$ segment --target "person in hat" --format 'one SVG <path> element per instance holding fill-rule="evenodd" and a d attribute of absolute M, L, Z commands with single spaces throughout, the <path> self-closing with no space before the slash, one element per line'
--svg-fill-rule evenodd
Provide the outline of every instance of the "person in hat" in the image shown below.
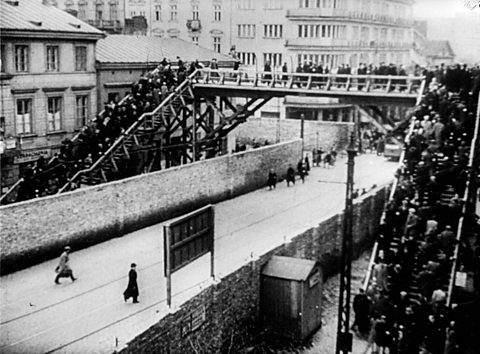
<path fill-rule="evenodd" d="M 73 274 L 72 270 L 69 265 L 69 254 L 71 250 L 71 246 L 65 246 L 64 251 L 61 255 L 59 261 L 59 263 L 55 270 L 57 274 L 57 275 L 55 279 L 55 284 L 60 284 L 59 279 L 65 277 L 67 278 L 70 277 L 73 283 L 77 278 L 74 277 Z"/>
<path fill-rule="evenodd" d="M 129 277 L 129 281 L 126 289 L 123 294 L 125 303 L 129 298 L 133 298 L 133 303 L 139 303 L 138 298 L 139 294 L 137 280 L 136 264 L 132 262 L 131 267 L 131 268 L 128 275 Z"/>

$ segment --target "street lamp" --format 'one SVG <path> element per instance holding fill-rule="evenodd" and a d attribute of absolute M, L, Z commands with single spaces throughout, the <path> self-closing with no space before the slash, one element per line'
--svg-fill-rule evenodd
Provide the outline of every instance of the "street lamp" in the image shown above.
<path fill-rule="evenodd" d="M 354 182 L 354 159 L 356 152 L 354 141 L 354 133 L 351 133 L 350 142 L 347 148 L 348 157 L 345 209 L 343 224 L 343 231 L 341 257 L 340 290 L 340 294 L 338 312 L 337 341 L 336 346 L 336 354 L 349 354 L 352 350 L 352 335 L 349 331 L 350 304 L 351 282 L 352 239 L 353 221 L 353 198 L 352 198 Z"/>

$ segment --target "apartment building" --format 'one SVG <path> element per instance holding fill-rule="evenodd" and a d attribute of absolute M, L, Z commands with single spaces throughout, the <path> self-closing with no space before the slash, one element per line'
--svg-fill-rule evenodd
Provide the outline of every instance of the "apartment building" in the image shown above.
<path fill-rule="evenodd" d="M 115 34 L 122 33 L 125 27 L 125 0 L 40 0 L 45 4 L 50 4 L 68 12 L 83 21 L 107 33 Z"/>
<path fill-rule="evenodd" d="M 96 92 L 95 49 L 96 41 L 105 36 L 101 31 L 54 7 L 27 0 L 0 0 L 0 30 L 2 34 L 1 49 L 1 83 L 0 118 L 2 138 L 1 159 L 1 181 L 2 189 L 18 179 L 26 165 L 33 163 L 41 157 L 49 158 L 60 149 L 62 140 L 72 137 L 75 131 L 83 126 L 89 117 L 96 114 Z"/>
<path fill-rule="evenodd" d="M 318 62 L 333 68 L 341 64 L 349 64 L 354 68 L 361 62 L 377 64 L 381 62 L 410 65 L 410 51 L 413 41 L 412 0 L 209 0 L 205 1 L 193 0 L 125 0 L 125 18 L 145 17 L 148 25 L 147 35 L 176 38 L 188 40 L 219 52 L 229 53 L 233 47 L 242 63 L 249 66 L 262 68 L 267 59 L 276 67 L 286 62 L 289 67 L 294 67 L 299 63 L 306 61 Z"/>

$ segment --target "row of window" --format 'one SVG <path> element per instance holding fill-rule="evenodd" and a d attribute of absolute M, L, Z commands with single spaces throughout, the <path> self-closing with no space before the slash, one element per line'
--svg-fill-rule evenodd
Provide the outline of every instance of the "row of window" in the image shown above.
<path fill-rule="evenodd" d="M 282 65 L 282 54 L 280 53 L 263 53 L 263 62 L 265 65 L 268 61 L 270 63 L 271 67 L 277 67 Z M 257 63 L 256 54 L 253 52 L 237 52 L 238 57 L 242 64 L 247 65 L 254 65 Z"/>
<path fill-rule="evenodd" d="M 30 72 L 30 45 L 14 45 L 15 54 L 14 63 L 16 72 Z M 60 72 L 60 53 L 59 46 L 53 45 L 45 45 L 45 54 L 46 58 L 45 63 L 45 71 L 50 72 Z M 87 46 L 74 46 L 75 56 L 75 71 L 87 71 Z M 2 46 L 2 53 L 6 47 Z M 1 54 L 4 59 L 4 53 Z"/>
<path fill-rule="evenodd" d="M 169 15 L 168 19 L 172 22 L 178 21 L 178 5 L 172 3 L 169 7 Z M 215 22 L 219 22 L 222 20 L 222 16 L 221 5 L 215 4 L 217 5 L 213 5 L 213 19 Z M 153 12 L 154 21 L 159 22 L 163 21 L 162 10 L 162 5 L 155 5 L 154 8 L 154 14 Z M 192 5 L 192 20 L 199 20 L 200 18 L 199 5 Z M 139 11 L 138 14 L 135 10 L 130 12 L 130 17 L 139 16 L 146 17 L 146 11 Z"/>
<path fill-rule="evenodd" d="M 285 0 L 263 0 L 263 2 L 262 6 L 264 10 L 278 10 L 283 9 L 283 1 Z M 257 0 L 237 0 L 236 5 L 237 9 L 244 10 L 251 10 L 255 9 L 255 4 L 259 1 Z"/>
<path fill-rule="evenodd" d="M 405 33 L 406 33 L 404 29 L 395 29 L 381 28 L 375 27 L 371 28 L 366 26 L 358 27 L 360 26 L 352 26 L 352 39 L 355 40 L 361 39 L 362 40 L 368 40 L 372 39 L 375 40 L 388 41 L 389 34 L 390 32 L 390 39 L 395 42 L 403 42 L 405 38 Z"/>
<path fill-rule="evenodd" d="M 346 39 L 346 25 L 298 25 L 298 38 L 333 38 Z"/>
<path fill-rule="evenodd" d="M 283 25 L 277 24 L 269 24 L 263 26 L 263 36 L 266 38 L 283 38 Z M 238 38 L 256 38 L 256 24 L 238 24 L 237 27 L 237 34 Z"/>
<path fill-rule="evenodd" d="M 34 111 L 33 107 L 33 98 L 20 98 L 16 100 L 15 125 L 15 131 L 16 135 L 26 134 L 30 134 L 34 133 L 33 126 Z M 47 102 L 47 113 L 46 117 L 47 131 L 51 133 L 63 130 L 62 129 L 63 113 L 64 101 L 63 96 L 50 96 L 46 98 Z M 89 95 L 84 94 L 75 96 L 75 122 L 76 128 L 80 128 L 87 124 L 89 113 Z"/>
<path fill-rule="evenodd" d="M 97 2 L 95 5 L 95 20 L 104 20 L 109 19 L 107 20 L 115 21 L 119 20 L 117 4 L 115 3 L 111 3 L 108 5 L 109 9 L 108 18 L 104 18 L 104 6 L 103 2 Z M 82 20 L 88 20 L 87 11 L 87 2 L 78 2 L 78 10 L 77 17 Z M 65 5 L 67 10 L 74 10 L 74 3 L 66 3 Z"/>
<path fill-rule="evenodd" d="M 299 0 L 299 7 L 302 8 L 340 8 L 344 9 L 347 8 L 347 1 L 345 0 Z"/>
<path fill-rule="evenodd" d="M 399 52 L 397 53 L 390 53 L 388 54 L 384 52 L 378 53 L 372 53 L 365 52 L 361 53 L 356 53 L 349 56 L 348 62 L 345 60 L 347 56 L 343 54 L 322 54 L 302 53 L 297 55 L 297 64 L 302 65 L 305 63 L 313 63 L 320 65 L 326 66 L 331 68 L 335 68 L 342 64 L 348 64 L 352 67 L 358 67 L 359 63 L 364 63 L 368 64 L 378 62 L 394 63 L 398 65 L 403 64 L 404 57 L 404 53 Z"/>

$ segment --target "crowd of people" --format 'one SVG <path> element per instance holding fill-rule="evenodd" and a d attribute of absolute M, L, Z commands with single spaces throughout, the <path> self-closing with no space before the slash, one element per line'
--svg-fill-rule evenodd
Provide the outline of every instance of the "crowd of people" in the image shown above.
<path fill-rule="evenodd" d="M 455 247 L 457 246 L 457 228 L 463 209 L 463 196 L 465 192 L 471 141 L 475 125 L 475 101 L 479 97 L 465 96 L 460 86 L 452 93 L 451 86 L 439 84 L 429 90 L 424 97 L 422 104 L 416 109 L 413 133 L 407 143 L 404 163 L 397 173 L 399 182 L 392 200 L 388 203 L 378 238 L 378 251 L 368 289 L 361 289 L 354 299 L 353 306 L 355 314 L 354 328 L 358 334 L 370 340 L 375 353 L 424 354 L 458 354 L 467 352 L 469 319 L 467 314 L 460 315 L 460 308 L 455 304 L 447 308 L 448 288 Z M 470 243 L 462 239 L 460 246 L 463 266 L 480 268 L 480 230 L 475 215 L 463 215 L 472 227 Z M 477 282 L 475 292 L 479 291 Z"/>
<path fill-rule="evenodd" d="M 76 138 L 64 140 L 59 153 L 49 161 L 40 158 L 32 166 L 27 166 L 23 173 L 23 181 L 19 186 L 16 197 L 16 201 L 21 201 L 43 196 L 55 194 L 76 172 L 89 167 L 103 155 L 118 138 L 144 113 L 153 111 L 175 88 L 197 69 L 205 67 L 197 59 L 188 64 L 177 56 L 175 70 L 170 60 L 165 58 L 154 71 L 146 73 L 138 82 L 132 84 L 131 92 L 127 93 L 126 97 L 119 102 L 111 101 L 106 103 L 103 111 L 99 114 L 87 125 L 83 127 Z M 210 69 L 218 69 L 218 65 L 214 57 L 209 65 Z"/>
<path fill-rule="evenodd" d="M 171 93 L 174 88 L 197 69 L 205 67 L 196 60 L 187 64 L 177 57 L 176 61 L 177 67 L 174 71 L 171 61 L 165 59 L 160 63 L 157 69 L 142 76 L 139 81 L 133 84 L 131 91 L 126 97 L 119 102 L 106 102 L 104 111 L 96 117 L 73 139 L 68 139 L 63 142 L 60 152 L 49 161 L 41 158 L 33 164 L 26 167 L 23 172 L 23 181 L 19 184 L 15 199 L 9 201 L 20 201 L 57 193 L 60 188 L 65 185 L 76 172 L 92 166 L 109 148 L 143 113 L 152 111 Z M 451 91 L 459 92 L 462 99 L 471 92 L 478 92 L 480 88 L 480 68 L 469 69 L 463 66 L 447 67 L 442 66 L 431 71 L 418 67 L 415 74 L 421 74 L 426 75 L 429 87 L 433 90 L 440 85 Z M 335 72 L 346 74 L 374 74 L 403 75 L 403 68 L 382 63 L 378 67 L 362 64 L 354 70 L 346 64 L 339 67 Z M 297 67 L 295 71 L 299 73 L 329 73 L 331 69 L 321 64 L 306 62 Z M 110 179 L 122 178 L 139 172 L 137 167 L 119 166 L 123 169 Z M 336 159 L 328 152 L 322 160 L 325 167 L 332 166 Z M 208 66 L 211 70 L 219 69 L 215 57 Z M 271 64 L 267 62 L 265 66 L 266 71 L 271 71 Z M 286 62 L 282 67 L 282 72 L 288 72 Z M 358 88 L 362 89 L 365 82 L 358 82 Z M 318 164 L 317 159 L 318 155 L 314 154 L 313 163 Z M 300 85 L 304 84 L 305 78 L 300 78 Z M 237 61 L 234 69 L 238 69 Z"/>

